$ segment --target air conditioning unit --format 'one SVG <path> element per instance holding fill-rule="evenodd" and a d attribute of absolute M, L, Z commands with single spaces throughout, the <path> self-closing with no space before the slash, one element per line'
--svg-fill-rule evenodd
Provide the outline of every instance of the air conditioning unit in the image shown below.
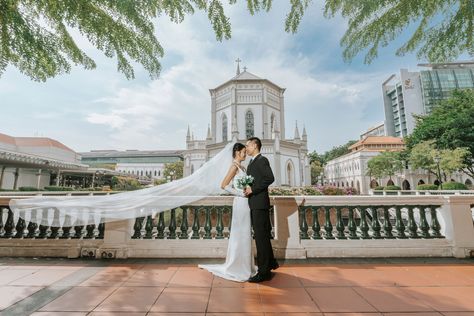
<path fill-rule="evenodd" d="M 115 259 L 116 257 L 116 250 L 114 249 L 101 249 L 100 251 L 100 255 L 101 259 Z"/>
<path fill-rule="evenodd" d="M 84 258 L 96 258 L 96 256 L 97 248 L 81 248 L 81 257 Z"/>

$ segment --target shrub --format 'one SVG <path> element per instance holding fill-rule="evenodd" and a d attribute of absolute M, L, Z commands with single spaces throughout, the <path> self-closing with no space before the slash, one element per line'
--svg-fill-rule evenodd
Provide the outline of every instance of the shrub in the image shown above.
<path fill-rule="evenodd" d="M 382 186 L 377 186 L 373 189 L 376 190 L 384 190 L 384 187 Z"/>
<path fill-rule="evenodd" d="M 416 189 L 419 190 L 438 190 L 438 186 L 434 184 L 419 184 L 421 185 L 417 185 Z"/>
<path fill-rule="evenodd" d="M 359 194 L 356 188 L 350 187 L 345 187 L 343 191 L 344 191 L 344 195 L 357 195 Z"/>
<path fill-rule="evenodd" d="M 448 182 L 442 184 L 442 189 L 445 190 L 468 190 L 468 188 L 465 184 L 457 182 Z"/>
<path fill-rule="evenodd" d="M 44 190 L 49 191 L 73 191 L 73 188 L 71 187 L 55 186 L 48 186 L 44 187 Z"/>
<path fill-rule="evenodd" d="M 37 187 L 24 186 L 26 187 L 19 187 L 19 191 L 43 191 L 40 189 L 35 188 Z"/>
<path fill-rule="evenodd" d="M 154 185 L 160 185 L 168 182 L 167 181 L 167 180 L 163 178 L 164 179 L 155 179 L 154 181 Z"/>
<path fill-rule="evenodd" d="M 324 195 L 344 195 L 344 191 L 342 189 L 332 186 L 325 186 L 321 187 L 321 193 Z"/>
<path fill-rule="evenodd" d="M 143 188 L 142 187 L 138 180 L 134 178 L 128 177 L 114 176 L 111 181 L 113 190 L 122 191 L 128 191 L 135 190 Z"/>
<path fill-rule="evenodd" d="M 398 186 L 394 185 L 389 185 L 385 187 L 384 190 L 388 190 L 386 191 L 390 190 L 391 191 L 400 190 L 402 189 Z"/>

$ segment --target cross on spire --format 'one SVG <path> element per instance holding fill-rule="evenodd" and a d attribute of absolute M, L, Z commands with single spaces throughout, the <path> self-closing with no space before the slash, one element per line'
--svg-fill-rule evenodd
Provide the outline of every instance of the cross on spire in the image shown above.
<path fill-rule="evenodd" d="M 245 73 L 247 71 L 247 67 L 245 67 L 247 66 L 243 67 Z"/>
<path fill-rule="evenodd" d="M 239 58 L 238 58 L 234 61 L 238 64 L 237 65 L 236 75 L 240 75 L 240 62 L 241 62 L 243 61 Z"/>

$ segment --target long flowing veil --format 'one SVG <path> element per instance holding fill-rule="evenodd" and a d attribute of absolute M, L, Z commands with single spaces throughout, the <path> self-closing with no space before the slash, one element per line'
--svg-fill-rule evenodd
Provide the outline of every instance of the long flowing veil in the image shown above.
<path fill-rule="evenodd" d="M 16 217 L 20 217 L 27 221 L 50 226 L 63 225 L 66 218 L 74 225 L 88 225 L 147 216 L 192 203 L 210 195 L 220 195 L 223 191 L 220 187 L 221 182 L 232 162 L 232 143 L 228 143 L 218 154 L 208 161 L 192 175 L 172 182 L 140 190 L 104 196 L 58 197 L 38 197 L 23 199 L 15 199 L 10 201 L 10 207 Z"/>

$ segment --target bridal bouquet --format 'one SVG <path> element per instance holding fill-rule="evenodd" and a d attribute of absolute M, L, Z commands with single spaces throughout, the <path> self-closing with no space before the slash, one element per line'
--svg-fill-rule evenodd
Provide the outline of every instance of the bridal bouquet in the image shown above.
<path fill-rule="evenodd" d="M 242 176 L 242 177 L 238 179 L 237 180 L 238 189 L 244 189 L 252 185 L 254 181 L 254 179 L 251 175 Z"/>

